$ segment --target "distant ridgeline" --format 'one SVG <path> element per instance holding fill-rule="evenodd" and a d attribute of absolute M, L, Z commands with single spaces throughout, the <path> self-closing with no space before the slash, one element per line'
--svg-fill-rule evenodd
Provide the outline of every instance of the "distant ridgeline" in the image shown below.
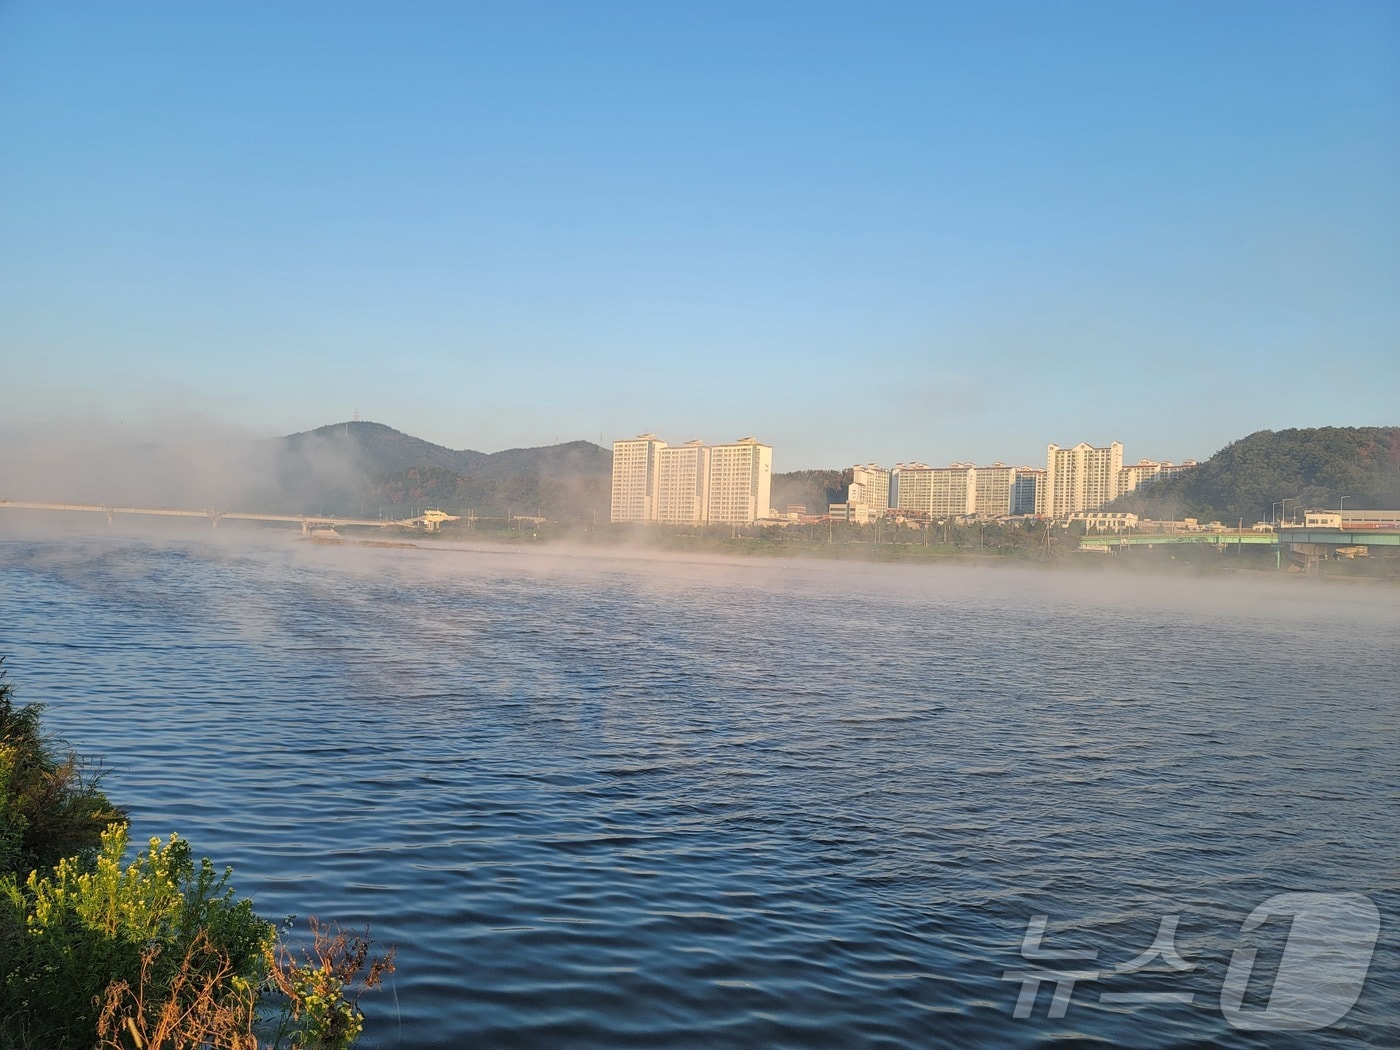
<path fill-rule="evenodd" d="M 352 421 L 271 440 L 216 443 L 188 441 L 86 451 L 80 458 L 82 471 L 56 466 L 24 480 L 23 498 L 67 502 L 397 519 L 428 508 L 477 517 L 540 516 L 554 521 L 607 523 L 610 519 L 612 452 L 586 440 L 488 453 L 445 448 L 378 423 Z M 1196 468 L 1147 485 L 1118 499 L 1110 508 L 1157 519 L 1189 517 L 1249 523 L 1270 518 L 1273 505 L 1287 498 L 1290 513 L 1311 507 L 1337 510 L 1343 496 L 1348 510 L 1400 508 L 1400 426 L 1262 431 L 1236 441 Z M 770 503 L 780 513 L 797 504 L 816 514 L 844 500 L 853 474 L 849 469 L 774 473 Z"/>
<path fill-rule="evenodd" d="M 536 515 L 563 521 L 609 521 L 611 451 L 586 441 L 489 453 L 444 448 L 377 423 L 349 421 L 278 439 L 276 501 L 289 511 L 395 516 L 426 507 L 479 516 Z M 1229 522 L 1268 520 L 1276 503 L 1288 498 L 1290 513 L 1310 507 L 1335 509 L 1344 496 L 1347 509 L 1400 508 L 1400 427 L 1330 427 L 1257 432 L 1230 444 L 1195 469 L 1150 484 L 1118 499 L 1110 508 L 1157 519 L 1191 517 Z M 852 476 L 848 469 L 798 471 L 773 474 L 771 504 L 780 512 L 795 504 L 821 514 L 829 503 L 842 501 Z"/>
<path fill-rule="evenodd" d="M 284 511 L 396 517 L 426 507 L 479 516 L 538 515 L 554 520 L 608 523 L 610 515 L 612 451 L 586 441 L 489 453 L 444 448 L 378 423 L 349 421 L 279 439 L 277 501 Z M 816 514 L 845 499 L 852 471 L 846 470 L 807 470 L 773 475 L 771 502 L 780 511 L 791 505 L 803 505 Z"/>
<path fill-rule="evenodd" d="M 1290 514 L 1310 508 L 1337 508 L 1344 497 L 1346 509 L 1400 508 L 1400 427 L 1329 427 L 1256 432 L 1225 447 L 1193 470 L 1148 485 L 1116 500 L 1109 508 L 1161 520 L 1188 517 L 1234 523 L 1242 518 L 1246 525 L 1276 516 L 1275 504 L 1287 498 Z"/>
<path fill-rule="evenodd" d="M 491 454 L 444 448 L 377 423 L 350 421 L 279 439 L 277 488 L 282 501 L 295 503 L 294 511 L 394 517 L 416 508 L 433 507 L 452 513 L 472 513 L 480 516 L 537 515 L 559 519 L 587 520 L 597 512 L 607 521 L 612 453 L 585 440 L 542 447 L 513 449 Z"/>

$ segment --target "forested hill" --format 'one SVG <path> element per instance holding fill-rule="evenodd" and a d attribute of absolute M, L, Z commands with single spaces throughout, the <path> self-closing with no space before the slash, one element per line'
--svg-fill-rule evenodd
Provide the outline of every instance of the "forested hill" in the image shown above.
<path fill-rule="evenodd" d="M 353 464 L 358 471 L 371 476 L 412 468 L 438 468 L 469 472 L 481 461 L 488 458 L 486 454 L 472 450 L 457 451 L 411 436 L 381 423 L 362 421 L 354 421 L 329 425 L 277 439 L 282 458 L 294 460 L 315 460 L 333 456 Z"/>
<path fill-rule="evenodd" d="M 1114 502 L 1113 508 L 1161 520 L 1188 516 L 1231 523 L 1269 520 L 1273 504 L 1288 498 L 1290 515 L 1295 508 L 1337 508 L 1343 496 L 1347 509 L 1400 508 L 1400 427 L 1328 427 L 1257 432 L 1230 444 L 1195 469 L 1149 485 Z"/>
<path fill-rule="evenodd" d="M 825 514 L 829 504 L 844 502 L 853 477 L 852 468 L 841 470 L 803 470 L 771 475 L 770 505 L 781 514 L 788 506 L 801 505 L 811 514 Z"/>
<path fill-rule="evenodd" d="M 524 473 L 563 474 L 611 474 L 611 452 L 588 441 L 576 441 L 544 447 L 510 449 L 490 454 L 472 450 L 453 450 L 412 436 L 380 423 L 356 421 L 329 425 L 278 439 L 282 459 L 302 462 L 334 458 L 353 465 L 363 476 L 376 477 L 411 469 L 442 469 L 483 479 L 502 480 Z"/>
<path fill-rule="evenodd" d="M 491 515 L 538 513 L 551 517 L 590 519 L 606 512 L 612 453 L 588 441 L 577 441 L 543 447 L 511 449 L 489 454 L 473 450 L 454 450 L 411 436 L 379 423 L 355 421 L 330 425 L 276 440 L 276 498 L 299 511 L 313 510 L 343 513 L 397 515 L 429 506 L 452 512 Z"/>

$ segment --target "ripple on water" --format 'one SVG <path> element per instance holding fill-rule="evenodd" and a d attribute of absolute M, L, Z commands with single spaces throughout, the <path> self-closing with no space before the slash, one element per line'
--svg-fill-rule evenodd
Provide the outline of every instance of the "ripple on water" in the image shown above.
<path fill-rule="evenodd" d="M 136 838 L 177 830 L 235 873 L 265 915 L 334 916 L 398 945 L 399 970 L 368 1006 L 373 1042 L 388 1046 L 591 1047 L 1077 1045 L 1176 1047 L 1257 1043 L 1227 1026 L 1215 1004 L 1248 911 L 1283 889 L 1346 890 L 1372 895 L 1387 921 L 1362 999 L 1341 1025 L 1319 1033 L 1270 1034 L 1269 1046 L 1385 1044 L 1400 1013 L 1396 932 L 1400 730 L 1393 715 L 1395 605 L 1372 595 L 1309 590 L 1310 615 L 1275 581 L 1184 589 L 1031 574 L 804 565 L 757 573 L 749 566 L 200 543 L 161 545 L 105 536 L 89 543 L 0 540 L 0 645 L 22 698 L 47 703 L 50 726 L 83 751 L 105 757 L 110 792 L 131 808 Z M 1178 986 L 1200 994 L 1192 1007 L 1102 1005 L 1090 984 L 1065 1018 L 1012 1019 L 1027 919 L 1050 916 L 1049 944 L 1096 949 L 1109 967 L 1146 949 L 1163 915 L 1181 914 L 1179 947 L 1201 965 Z"/>

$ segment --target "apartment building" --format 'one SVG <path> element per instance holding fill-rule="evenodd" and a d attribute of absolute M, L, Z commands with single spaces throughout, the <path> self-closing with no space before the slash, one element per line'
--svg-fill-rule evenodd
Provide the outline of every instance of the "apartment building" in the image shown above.
<path fill-rule="evenodd" d="M 705 520 L 710 523 L 748 523 L 770 516 L 770 504 L 772 461 L 772 447 L 746 436 L 731 444 L 711 446 L 709 450 L 709 477 Z"/>
<path fill-rule="evenodd" d="M 611 522 L 644 522 L 656 520 L 659 454 L 668 445 L 648 432 L 635 438 L 614 441 L 611 487 Z"/>
<path fill-rule="evenodd" d="M 852 471 L 852 481 L 848 487 L 846 502 L 829 504 L 827 512 L 832 519 L 860 524 L 870 524 L 881 520 L 890 505 L 891 473 L 873 464 L 853 466 Z"/>
<path fill-rule="evenodd" d="M 1043 485 L 1046 472 L 1044 469 L 1026 466 L 1015 468 L 1011 502 L 1011 514 L 1018 516 L 1035 515 L 1037 506 L 1037 496 Z"/>
<path fill-rule="evenodd" d="M 668 446 L 661 449 L 658 456 L 656 510 L 655 521 L 666 524 L 701 524 L 705 519 L 708 502 L 711 450 L 698 439 L 679 446 Z"/>
<path fill-rule="evenodd" d="M 914 517 L 928 517 L 928 509 L 931 504 L 931 481 L 927 473 L 932 469 L 922 462 L 899 463 L 891 470 L 890 491 L 891 506 Z"/>
<path fill-rule="evenodd" d="M 1121 442 L 1113 442 L 1109 446 L 1097 447 L 1082 442 L 1067 449 L 1052 443 L 1047 446 L 1047 467 L 1044 482 L 1037 494 L 1037 514 L 1057 520 L 1065 520 L 1076 512 L 1098 509 L 1118 496 L 1123 447 Z"/>
<path fill-rule="evenodd" d="M 875 509 L 882 512 L 890 506 L 890 472 L 874 464 L 856 466 L 852 468 L 853 481 L 848 488 L 847 503 L 851 505 Z"/>
<path fill-rule="evenodd" d="M 613 522 L 654 522 L 685 525 L 710 523 L 749 523 L 770 516 L 772 447 L 747 436 L 731 444 L 708 446 L 698 439 L 674 447 L 648 433 L 614 442 L 613 457 L 611 518 Z"/>
<path fill-rule="evenodd" d="M 998 462 L 988 467 L 976 467 L 974 511 L 976 517 L 990 519 L 1003 517 L 1012 514 L 1013 493 L 1018 469 Z"/>
<path fill-rule="evenodd" d="M 934 468 L 921 463 L 899 464 L 892 472 L 895 507 L 914 516 L 935 519 L 972 516 L 975 511 L 977 469 L 970 464 L 954 464 L 945 468 Z"/>
<path fill-rule="evenodd" d="M 1188 460 L 1180 464 L 1174 464 L 1170 461 L 1155 461 L 1144 459 L 1135 464 L 1127 464 L 1122 467 L 1119 473 L 1118 496 L 1133 491 L 1153 481 L 1169 477 L 1198 465 L 1195 460 Z"/>

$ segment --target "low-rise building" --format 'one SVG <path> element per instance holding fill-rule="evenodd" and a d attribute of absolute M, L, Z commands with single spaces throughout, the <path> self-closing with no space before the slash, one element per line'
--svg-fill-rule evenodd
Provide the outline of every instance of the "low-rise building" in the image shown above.
<path fill-rule="evenodd" d="M 1110 532 L 1117 533 L 1137 528 L 1139 523 L 1139 515 L 1123 512 L 1109 512 L 1087 511 L 1073 513 L 1068 520 L 1070 524 L 1083 523 L 1087 531 L 1102 533 Z"/>

